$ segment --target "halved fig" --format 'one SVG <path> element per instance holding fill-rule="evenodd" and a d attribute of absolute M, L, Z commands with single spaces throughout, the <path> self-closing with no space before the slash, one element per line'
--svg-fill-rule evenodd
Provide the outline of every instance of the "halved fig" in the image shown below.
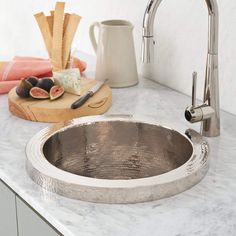
<path fill-rule="evenodd" d="M 57 85 L 53 86 L 50 90 L 50 100 L 55 100 L 61 97 L 64 93 L 65 92 L 64 87 Z"/>
<path fill-rule="evenodd" d="M 45 90 L 38 87 L 34 87 L 33 88 L 32 87 L 30 91 L 30 95 L 32 98 L 39 99 L 48 99 L 50 97 L 49 93 Z"/>

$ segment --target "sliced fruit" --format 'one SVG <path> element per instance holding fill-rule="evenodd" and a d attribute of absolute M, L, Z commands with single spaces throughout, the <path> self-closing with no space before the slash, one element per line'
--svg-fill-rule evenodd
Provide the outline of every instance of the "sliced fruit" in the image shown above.
<path fill-rule="evenodd" d="M 24 79 L 23 79 L 17 87 L 16 90 L 17 95 L 22 98 L 26 98 L 30 97 L 30 91 L 33 86 L 31 83 Z"/>
<path fill-rule="evenodd" d="M 28 76 L 30 77 L 26 77 L 25 80 L 29 82 L 30 82 L 33 87 L 36 86 L 37 82 L 38 84 L 38 78 L 34 76 Z"/>
<path fill-rule="evenodd" d="M 61 97 L 64 93 L 65 92 L 64 87 L 57 85 L 56 85 L 52 87 L 50 91 L 50 100 L 55 100 Z"/>
<path fill-rule="evenodd" d="M 50 97 L 49 93 L 45 90 L 38 87 L 34 87 L 33 88 L 32 87 L 30 91 L 30 95 L 32 98 L 39 99 L 48 99 Z"/>
<path fill-rule="evenodd" d="M 36 85 L 36 87 L 38 87 L 47 91 L 48 93 L 50 90 L 54 85 L 54 83 L 52 79 L 48 77 L 46 77 L 41 79 L 40 79 Z"/>

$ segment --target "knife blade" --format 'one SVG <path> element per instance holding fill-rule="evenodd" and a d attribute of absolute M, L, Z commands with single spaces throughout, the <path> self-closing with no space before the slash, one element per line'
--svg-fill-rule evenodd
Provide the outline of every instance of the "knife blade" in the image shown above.
<path fill-rule="evenodd" d="M 105 84 L 106 80 L 105 81 L 97 82 L 97 84 L 91 88 L 88 92 L 77 100 L 71 105 L 71 109 L 76 109 L 80 107 L 90 98 L 97 92 L 101 89 L 101 87 Z"/>

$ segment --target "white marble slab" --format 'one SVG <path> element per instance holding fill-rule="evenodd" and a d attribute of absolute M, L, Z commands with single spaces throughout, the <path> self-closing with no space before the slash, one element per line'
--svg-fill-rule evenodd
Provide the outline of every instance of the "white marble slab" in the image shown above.
<path fill-rule="evenodd" d="M 211 150 L 211 164 L 209 172 L 202 182 L 188 191 L 170 198 L 148 203 L 128 205 L 111 205 L 95 204 L 68 199 L 44 190 L 33 182 L 27 175 L 25 169 L 25 146 L 28 140 L 38 131 L 48 124 L 30 122 L 12 116 L 8 111 L 7 96 L 3 94 L 0 98 L 0 178 L 6 183 L 21 197 L 64 235 L 103 236 L 145 236 L 149 235 L 182 236 L 198 235 L 197 236 L 221 235 L 236 236 L 236 117 L 222 111 L 222 134 L 220 138 L 209 139 Z M 190 98 L 147 80 L 143 80 L 138 86 L 125 89 L 118 89 L 113 91 L 113 106 L 108 112 L 114 114 L 142 114 L 155 117 L 158 123 L 170 125 L 174 128 L 177 126 L 183 130 L 194 127 L 198 129 L 199 125 L 192 126 L 184 120 L 184 109 L 190 102 Z"/>

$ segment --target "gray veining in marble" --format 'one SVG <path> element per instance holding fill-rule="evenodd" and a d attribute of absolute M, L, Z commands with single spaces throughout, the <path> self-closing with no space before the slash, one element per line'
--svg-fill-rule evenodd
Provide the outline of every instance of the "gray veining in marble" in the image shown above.
<path fill-rule="evenodd" d="M 185 192 L 170 198 L 153 202 L 129 205 L 109 205 L 89 203 L 65 198 L 42 189 L 27 176 L 25 169 L 25 146 L 27 142 L 34 134 L 48 125 L 41 123 L 35 123 L 14 117 L 8 112 L 7 96 L 3 94 L 0 98 L 0 178 L 64 235 L 101 236 L 143 236 L 152 235 L 157 236 L 161 235 L 170 236 L 207 236 L 212 235 L 220 236 L 224 235 L 231 236 L 236 235 L 236 117 L 222 111 L 222 135 L 218 138 L 209 139 L 211 151 L 211 159 L 210 170 L 202 182 L 191 189 Z M 142 80 L 138 86 L 130 88 L 113 90 L 113 105 L 108 114 L 141 114 L 154 117 L 159 123 L 182 129 L 193 128 L 199 129 L 198 125 L 193 126 L 185 122 L 183 114 L 185 107 L 190 103 L 190 98 L 147 80 Z"/>

